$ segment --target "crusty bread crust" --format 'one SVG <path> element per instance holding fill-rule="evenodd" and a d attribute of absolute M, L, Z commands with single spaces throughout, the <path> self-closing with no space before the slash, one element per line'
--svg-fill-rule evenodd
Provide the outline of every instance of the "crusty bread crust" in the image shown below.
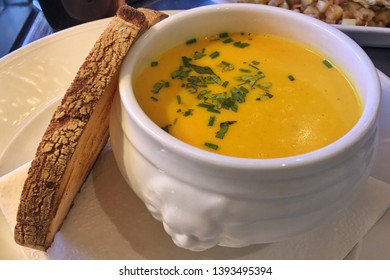
<path fill-rule="evenodd" d="M 148 28 L 149 22 L 154 22 L 156 15 L 151 12 L 147 12 L 147 18 L 142 11 L 124 5 L 118 9 L 117 14 L 110 22 L 93 47 L 78 71 L 73 81 L 67 90 L 60 104 L 53 115 L 38 147 L 22 191 L 14 234 L 15 241 L 21 245 L 45 251 L 52 243 L 55 235 L 61 226 L 75 198 L 98 156 L 108 140 L 108 125 L 109 113 L 118 82 L 118 72 L 123 59 L 136 39 Z"/>
<path fill-rule="evenodd" d="M 159 22 L 168 17 L 168 15 L 159 11 L 154 10 L 145 8 L 138 8 L 138 11 L 142 12 L 145 16 L 148 22 L 148 27 L 150 27 L 154 25 Z"/>

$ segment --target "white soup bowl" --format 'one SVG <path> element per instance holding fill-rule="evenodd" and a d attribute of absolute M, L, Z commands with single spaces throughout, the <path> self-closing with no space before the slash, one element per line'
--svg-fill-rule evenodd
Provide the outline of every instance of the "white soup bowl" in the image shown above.
<path fill-rule="evenodd" d="M 145 204 L 154 217 L 162 222 L 165 230 L 178 246 L 192 250 L 199 251 L 218 245 L 232 247 L 240 247 L 252 244 L 276 242 L 287 239 L 310 230 L 332 217 L 354 198 L 368 178 L 375 156 L 378 137 L 377 119 L 380 101 L 380 85 L 376 70 L 369 58 L 359 46 L 343 33 L 325 23 L 307 16 L 286 10 L 262 5 L 240 4 L 223 4 L 201 7 L 181 12 L 170 17 L 157 24 L 140 37 L 128 54 L 121 68 L 119 80 L 119 96 L 113 104 L 110 124 L 111 144 L 117 163 L 126 181 Z M 363 112 L 355 126 L 344 136 L 327 146 L 309 153 L 288 157 L 272 159 L 247 159 L 220 155 L 197 148 L 183 142 L 168 134 L 154 123 L 141 109 L 134 95 L 133 88 L 134 81 L 143 69 L 161 53 L 191 38 L 228 32 L 243 32 L 275 34 L 301 43 L 327 57 L 345 72 L 357 90 L 362 102 Z"/>

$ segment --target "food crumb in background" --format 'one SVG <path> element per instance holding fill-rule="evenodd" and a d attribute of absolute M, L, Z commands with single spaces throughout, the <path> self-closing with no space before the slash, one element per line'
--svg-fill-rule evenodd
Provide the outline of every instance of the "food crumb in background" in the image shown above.
<path fill-rule="evenodd" d="M 253 3 L 279 7 L 299 12 L 321 20 L 331 24 L 337 24 L 357 26 L 365 26 L 390 27 L 390 0 L 356 0 L 352 1 L 344 0 L 239 0 L 238 3 Z"/>

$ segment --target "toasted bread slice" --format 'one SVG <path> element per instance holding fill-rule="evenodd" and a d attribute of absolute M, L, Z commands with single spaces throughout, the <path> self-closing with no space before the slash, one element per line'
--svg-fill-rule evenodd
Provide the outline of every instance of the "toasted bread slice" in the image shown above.
<path fill-rule="evenodd" d="M 98 156 L 108 140 L 108 129 L 109 113 L 118 82 L 118 74 L 121 63 L 132 45 L 142 33 L 148 29 L 150 25 L 166 17 L 163 13 L 145 9 L 141 11 L 125 5 L 118 9 L 117 14 L 111 21 L 98 39 L 78 71 L 73 81 L 67 90 L 60 104 L 53 115 L 49 125 L 42 138 L 30 167 L 22 192 L 17 215 L 17 222 L 14 234 L 15 241 L 19 244 L 24 246 L 42 250 L 46 250 L 52 244 L 55 234 L 60 228 L 75 198 Z"/>

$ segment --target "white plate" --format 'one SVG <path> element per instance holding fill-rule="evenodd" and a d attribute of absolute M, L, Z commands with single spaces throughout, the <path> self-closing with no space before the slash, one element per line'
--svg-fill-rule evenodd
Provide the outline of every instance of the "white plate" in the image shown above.
<path fill-rule="evenodd" d="M 110 19 L 104 19 L 75 27 L 57 33 L 33 43 L 8 55 L 0 60 L 0 176 L 5 174 L 22 164 L 32 159 L 35 149 L 44 130 L 49 121 L 51 112 L 53 112 L 55 107 L 53 101 L 64 93 L 90 49 L 107 24 Z M 11 230 L 8 226 L 2 213 L 0 213 L 0 259 L 20 259 L 24 257 L 15 244 L 11 235 Z"/>
<path fill-rule="evenodd" d="M 361 46 L 368 47 L 390 47 L 390 28 L 380 27 L 351 26 L 343 25 L 336 25 L 335 23 L 334 27 L 344 32 L 354 40 Z M 239 0 L 213 0 L 214 3 L 222 4 L 223 3 L 237 3 Z"/>
<path fill-rule="evenodd" d="M 107 24 L 110 19 L 104 19 L 75 27 L 52 35 L 14 52 L 0 60 L 0 176 L 31 160 L 42 135 L 58 102 L 94 43 Z M 378 179 L 390 183 L 390 174 L 387 169 L 390 164 L 390 110 L 384 110 L 390 107 L 390 78 L 379 72 L 383 89 L 383 101 L 380 119 L 380 151 L 372 175 Z M 390 259 L 390 248 L 385 248 L 384 243 L 388 244 L 387 233 L 390 229 L 390 212 L 371 231 L 367 236 L 365 241 L 351 257 L 363 256 L 369 259 L 377 248 L 382 248 L 380 257 Z M 13 241 L 10 230 L 7 225 L 1 212 L 0 214 L 0 259 L 13 259 L 22 257 Z"/>

